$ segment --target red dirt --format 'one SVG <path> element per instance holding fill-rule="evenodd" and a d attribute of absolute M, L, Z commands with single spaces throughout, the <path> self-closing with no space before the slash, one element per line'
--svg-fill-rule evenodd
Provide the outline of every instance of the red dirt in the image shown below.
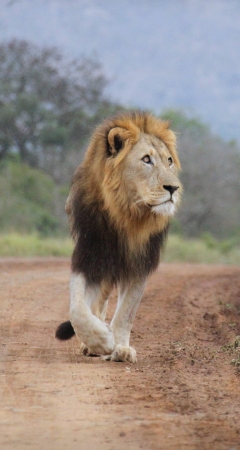
<path fill-rule="evenodd" d="M 70 262 L 66 259 L 1 259 L 0 263 L 1 303 L 1 320 L 0 448 L 4 450 L 56 450 L 89 450 L 164 449 L 235 450 L 240 448 L 240 366 L 230 363 L 240 357 L 240 347 L 228 345 L 235 342 L 240 332 L 240 268 L 215 266 L 178 264 L 162 264 L 157 272 L 150 279 L 134 324 L 131 341 L 138 354 L 138 364 L 105 362 L 100 359 L 79 355 L 77 338 L 62 344 L 54 339 L 55 327 L 68 317 L 68 283 Z M 110 314 L 114 305 L 114 298 L 110 306 Z"/>

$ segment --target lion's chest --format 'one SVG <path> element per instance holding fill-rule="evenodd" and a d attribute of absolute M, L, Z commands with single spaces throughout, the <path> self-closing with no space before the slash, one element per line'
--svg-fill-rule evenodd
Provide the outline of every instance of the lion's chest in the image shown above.
<path fill-rule="evenodd" d="M 100 212 L 96 206 L 91 209 L 83 208 L 80 214 L 78 213 L 76 218 L 74 227 L 77 232 L 78 237 L 72 259 L 72 268 L 74 272 L 83 272 L 89 283 L 99 283 L 104 280 L 114 284 L 135 278 L 141 278 L 145 277 L 156 268 L 159 262 L 160 252 L 166 232 L 158 233 L 151 236 L 144 246 L 133 251 L 129 249 L 126 238 L 119 234 L 110 221 L 106 213 Z"/>

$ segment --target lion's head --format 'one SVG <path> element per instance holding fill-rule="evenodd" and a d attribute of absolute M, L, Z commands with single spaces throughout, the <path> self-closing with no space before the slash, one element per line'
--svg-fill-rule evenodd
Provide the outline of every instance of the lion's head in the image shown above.
<path fill-rule="evenodd" d="M 113 157 L 106 162 L 105 177 L 103 183 L 103 187 L 105 202 L 108 208 L 117 196 L 122 209 L 125 202 L 132 214 L 140 215 L 146 213 L 152 213 L 167 216 L 173 215 L 180 198 L 180 183 L 177 177 L 177 170 L 179 167 L 179 162 L 175 150 L 171 151 L 163 141 L 154 135 L 138 131 L 137 142 L 130 143 L 124 128 L 116 127 L 109 132 L 108 139 Z M 117 172 L 117 176 L 113 177 L 112 174 Z M 168 130 L 169 134 L 172 132 Z"/>
<path fill-rule="evenodd" d="M 177 175 L 180 165 L 175 146 L 175 135 L 169 128 L 169 123 L 158 119 L 147 113 L 127 113 L 108 120 L 97 128 L 93 136 L 84 161 L 81 167 L 84 175 L 84 184 L 87 191 L 87 201 L 98 200 L 118 227 L 127 229 L 129 233 L 146 233 L 146 224 L 148 229 L 147 234 L 160 231 L 166 227 L 169 217 L 173 215 L 180 200 L 181 190 L 181 185 Z"/>

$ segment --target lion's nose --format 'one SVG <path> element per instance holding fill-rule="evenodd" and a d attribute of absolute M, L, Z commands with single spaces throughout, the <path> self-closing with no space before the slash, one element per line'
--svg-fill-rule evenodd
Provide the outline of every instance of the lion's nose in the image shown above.
<path fill-rule="evenodd" d="M 180 186 L 165 185 L 163 185 L 163 188 L 168 191 L 169 191 L 171 195 L 172 197 L 172 195 L 179 187 Z"/>

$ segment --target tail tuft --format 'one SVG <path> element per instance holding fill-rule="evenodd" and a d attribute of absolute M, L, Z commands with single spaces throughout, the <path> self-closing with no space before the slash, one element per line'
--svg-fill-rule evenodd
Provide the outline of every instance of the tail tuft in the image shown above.
<path fill-rule="evenodd" d="M 55 337 L 60 340 L 67 340 L 71 338 L 75 335 L 75 332 L 70 321 L 66 321 L 58 326 L 57 331 L 56 329 Z"/>

